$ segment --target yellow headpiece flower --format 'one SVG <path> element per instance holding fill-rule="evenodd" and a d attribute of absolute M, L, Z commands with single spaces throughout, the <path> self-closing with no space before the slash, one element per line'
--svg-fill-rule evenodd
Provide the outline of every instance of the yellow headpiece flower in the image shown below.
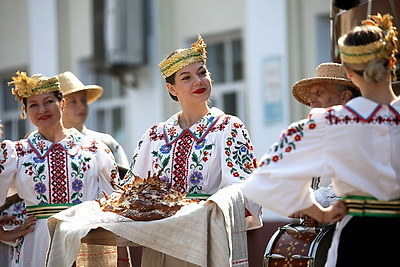
<path fill-rule="evenodd" d="M 361 64 L 366 63 L 370 61 L 375 58 L 391 58 L 395 66 L 396 61 L 397 45 L 398 44 L 397 33 L 396 27 L 394 27 L 392 21 L 393 17 L 387 13 L 383 16 L 379 13 L 374 16 L 370 16 L 371 20 L 366 20 L 362 21 L 362 25 L 368 25 L 378 27 L 385 32 L 385 37 L 375 42 L 364 45 L 352 46 L 348 46 L 344 44 L 344 40 L 346 36 L 342 36 L 338 41 L 339 48 L 341 60 L 346 63 L 353 64 Z"/>
<path fill-rule="evenodd" d="M 197 41 L 191 45 L 191 48 L 181 50 L 175 54 L 170 57 L 163 60 L 159 65 L 161 71 L 164 78 L 166 78 L 170 76 L 184 67 L 190 64 L 198 62 L 202 62 L 206 64 L 207 57 L 206 54 L 206 45 L 202 37 L 199 34 Z"/>
<path fill-rule="evenodd" d="M 31 77 L 28 77 L 25 72 L 16 72 L 17 76 L 12 78 L 13 81 L 9 82 L 8 81 L 8 85 L 14 84 L 15 88 L 12 88 L 12 92 L 16 97 L 16 99 L 20 101 L 21 105 L 21 112 L 22 110 L 21 118 L 24 119 L 26 118 L 25 111 L 25 107 L 23 101 L 23 99 L 34 95 L 38 95 L 46 93 L 50 93 L 56 91 L 61 91 L 60 84 L 57 76 L 51 77 L 45 77 L 40 74 L 36 74 Z"/>

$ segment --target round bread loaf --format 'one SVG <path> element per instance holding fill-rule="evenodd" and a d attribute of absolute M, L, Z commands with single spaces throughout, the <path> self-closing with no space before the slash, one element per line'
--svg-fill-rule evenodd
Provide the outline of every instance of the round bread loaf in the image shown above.
<path fill-rule="evenodd" d="M 186 199 L 184 194 L 173 188 L 165 181 L 156 176 L 150 176 L 150 173 L 145 180 L 135 175 L 131 183 L 125 185 L 114 192 L 109 196 L 103 192 L 104 198 L 97 200 L 102 210 L 116 213 L 123 216 L 130 218 L 137 221 L 148 221 L 161 219 L 172 216 L 185 205 L 192 203 L 198 203 L 198 200 L 190 199 Z"/>

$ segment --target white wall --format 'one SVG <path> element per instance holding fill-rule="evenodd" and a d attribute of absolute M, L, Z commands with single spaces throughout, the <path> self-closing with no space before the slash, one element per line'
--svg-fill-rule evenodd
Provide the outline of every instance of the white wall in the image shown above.
<path fill-rule="evenodd" d="M 59 60 L 58 33 L 57 0 L 27 0 L 28 16 L 29 42 L 30 58 L 29 62 L 30 69 L 29 74 L 40 73 L 46 76 L 52 76 L 59 73 Z"/>
<path fill-rule="evenodd" d="M 0 25 L 1 23 L 0 32 L 0 71 L 7 70 L 27 65 L 29 61 L 29 38 L 28 17 L 27 4 L 26 0 L 15 0 L 11 1 L 5 0 L 0 0 Z"/>
<path fill-rule="evenodd" d="M 289 109 L 288 104 L 289 93 L 287 89 L 289 87 L 287 65 L 288 58 L 287 47 L 287 24 L 286 1 L 262 0 L 251 0 L 246 2 L 245 44 L 246 50 L 245 56 L 246 60 L 245 65 L 246 80 L 248 93 L 248 111 L 250 122 L 248 126 L 254 145 L 257 157 L 261 157 L 273 142 L 277 140 L 278 135 L 287 125 L 289 121 L 288 113 Z M 270 81 L 280 83 L 276 86 L 280 89 L 280 95 L 276 96 L 276 102 L 280 102 L 282 106 L 279 121 L 272 123 L 265 122 L 266 116 L 264 110 L 268 96 L 266 90 L 267 85 Z M 266 74 L 266 69 L 270 64 L 274 64 L 276 58 L 280 61 L 277 67 L 278 74 L 270 75 Z"/>
<path fill-rule="evenodd" d="M 58 1 L 58 27 L 59 53 L 60 61 L 59 66 L 60 72 L 71 71 L 79 76 L 79 65 L 80 61 L 93 57 L 93 41 L 92 0 L 69 0 L 67 1 Z"/>

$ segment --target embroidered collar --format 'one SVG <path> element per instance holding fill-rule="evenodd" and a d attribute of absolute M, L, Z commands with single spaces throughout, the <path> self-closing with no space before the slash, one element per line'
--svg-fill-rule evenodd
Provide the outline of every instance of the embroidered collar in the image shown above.
<path fill-rule="evenodd" d="M 37 156 L 42 158 L 47 156 L 48 153 L 54 148 L 58 146 L 63 148 L 67 153 L 73 156 L 77 154 L 80 147 L 80 144 L 82 140 L 82 135 L 77 129 L 71 128 L 69 133 L 67 137 L 66 137 L 61 141 L 57 143 L 53 143 L 43 138 L 43 136 L 36 130 L 29 134 L 27 140 L 31 147 L 37 155 Z"/>
<path fill-rule="evenodd" d="M 180 112 L 177 113 L 170 117 L 165 123 L 164 128 L 164 132 L 166 140 L 165 140 L 168 145 L 172 143 L 178 139 L 182 135 L 186 132 L 190 134 L 197 142 L 201 141 L 208 133 L 212 127 L 224 113 L 224 112 L 217 108 L 213 107 L 208 113 L 188 129 L 182 129 L 179 125 L 178 120 Z"/>
<path fill-rule="evenodd" d="M 346 103 L 343 107 L 358 117 L 360 117 L 362 120 L 367 121 L 371 119 L 384 105 L 379 104 L 373 101 L 363 97 L 358 97 L 353 99 Z M 395 100 L 388 106 L 389 108 L 397 118 L 400 118 L 400 98 L 398 98 Z"/>

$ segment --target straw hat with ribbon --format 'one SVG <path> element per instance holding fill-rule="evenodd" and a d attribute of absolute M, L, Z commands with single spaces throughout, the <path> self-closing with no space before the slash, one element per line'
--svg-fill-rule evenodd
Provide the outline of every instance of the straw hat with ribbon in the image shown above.
<path fill-rule="evenodd" d="M 102 96 L 103 92 L 103 88 L 101 86 L 95 85 L 84 85 L 72 72 L 68 71 L 67 71 L 56 76 L 59 78 L 61 89 L 64 97 L 72 93 L 84 90 L 87 92 L 87 103 L 89 104 L 95 101 Z"/>
<path fill-rule="evenodd" d="M 327 83 L 325 82 L 336 84 L 346 85 L 351 87 L 358 91 L 360 90 L 352 83 L 350 79 L 348 79 L 341 65 L 337 63 L 322 63 L 316 68 L 315 77 L 303 79 L 295 83 L 292 87 L 292 93 L 295 98 L 300 102 L 305 105 L 309 105 L 308 99 L 310 92 L 310 87 L 315 84 L 320 83 Z"/>

